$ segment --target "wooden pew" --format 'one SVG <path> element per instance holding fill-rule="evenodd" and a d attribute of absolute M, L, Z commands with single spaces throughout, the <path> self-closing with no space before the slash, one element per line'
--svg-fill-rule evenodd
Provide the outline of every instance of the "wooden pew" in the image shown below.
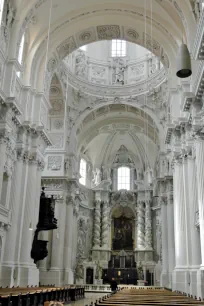
<path fill-rule="evenodd" d="M 79 286 L 79 287 L 75 286 L 57 287 L 52 286 L 48 287 L 30 287 L 22 288 L 18 287 L 14 288 L 0 288 L 0 302 L 1 306 L 43 306 L 46 301 L 58 301 L 62 303 L 67 303 L 71 301 L 71 300 L 75 301 L 79 299 L 84 298 L 85 294 L 84 287 Z"/>
<path fill-rule="evenodd" d="M 163 289 L 159 289 L 153 290 L 151 289 L 147 290 L 142 289 L 124 289 L 111 296 L 106 299 L 103 299 L 95 303 L 96 306 L 118 306 L 122 305 L 131 306 L 136 305 L 152 306 L 154 305 L 161 306 L 182 305 L 180 306 L 199 305 L 204 305 L 204 303 L 178 293 L 173 292 Z"/>

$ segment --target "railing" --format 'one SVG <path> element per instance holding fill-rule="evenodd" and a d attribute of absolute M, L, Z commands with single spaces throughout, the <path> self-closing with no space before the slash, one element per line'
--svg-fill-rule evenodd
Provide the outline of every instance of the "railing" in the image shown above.
<path fill-rule="evenodd" d="M 110 285 L 84 285 L 85 289 L 85 292 L 111 292 L 111 288 Z M 157 286 L 145 286 L 127 285 L 118 285 L 119 288 L 129 289 L 133 289 L 142 290 L 140 289 L 149 290 L 153 290 L 164 289 L 163 287 Z"/>
<path fill-rule="evenodd" d="M 74 75 L 79 78 L 98 85 L 107 85 L 112 86 L 129 85 L 144 81 L 159 73 L 163 69 L 163 65 L 162 65 L 159 60 L 156 56 L 150 57 L 146 56 L 136 60 L 128 60 L 128 57 L 114 58 L 110 57 L 108 61 L 101 61 L 93 59 L 87 56 L 85 51 L 79 49 L 72 54 L 72 59 L 70 62 L 70 56 L 65 59 L 66 64 Z"/>
<path fill-rule="evenodd" d="M 111 292 L 111 288 L 110 285 L 85 285 L 84 288 L 85 286 L 85 291 L 88 292 L 95 292 L 93 291 L 102 292 Z"/>

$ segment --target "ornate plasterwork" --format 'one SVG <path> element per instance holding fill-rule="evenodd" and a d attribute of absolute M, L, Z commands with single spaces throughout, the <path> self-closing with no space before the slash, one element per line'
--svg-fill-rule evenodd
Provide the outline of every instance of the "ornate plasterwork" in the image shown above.
<path fill-rule="evenodd" d="M 48 167 L 47 165 L 48 170 L 56 171 L 61 169 L 62 163 L 62 156 L 48 156 Z"/>
<path fill-rule="evenodd" d="M 50 69 L 49 68 L 45 74 L 44 85 L 45 92 L 47 93 L 52 76 L 52 72 L 50 71 L 53 69 L 60 64 L 60 60 L 79 47 L 81 44 L 77 45 L 77 40 L 75 36 L 71 36 L 63 42 L 57 48 L 56 53 L 53 53 L 52 57 L 48 62 L 48 64 L 51 60 L 51 70 Z M 136 40 L 135 42 L 143 46 L 149 47 L 150 51 L 154 50 L 156 55 L 161 58 L 161 60 L 168 68 L 169 62 L 168 57 L 162 46 L 153 38 L 148 40 L 144 37 L 144 32 L 138 34 L 140 35 L 133 35 Z M 95 31 L 98 33 L 97 40 L 105 39 L 101 37 L 111 37 L 109 39 L 116 38 L 117 35 L 121 35 L 118 38 L 124 39 L 124 27 L 116 25 L 104 25 L 96 28 Z M 45 41 L 43 41 L 39 47 L 35 55 L 32 66 L 34 68 L 38 59 L 38 52 L 40 52 L 43 47 L 43 43 L 45 46 Z M 129 28 L 127 33 L 131 33 L 130 28 Z M 132 29 L 132 33 L 136 33 L 134 29 Z M 150 41 L 147 45 L 146 41 Z M 56 62 L 58 57 L 60 59 Z M 89 38 L 93 41 L 95 40 Z M 150 44 L 153 42 L 153 45 Z"/>
<path fill-rule="evenodd" d="M 134 102 L 135 96 L 139 96 L 141 100 L 141 105 L 144 100 L 143 94 L 149 92 L 150 88 L 155 88 L 161 86 L 165 82 L 167 78 L 167 74 L 164 68 L 155 72 L 155 74 L 151 74 L 148 79 L 142 78 L 135 83 L 130 84 L 127 86 L 115 86 L 118 84 L 108 85 L 110 86 L 104 85 L 107 83 L 107 79 L 102 78 L 94 76 L 92 81 L 92 79 L 88 80 L 81 78 L 79 78 L 73 73 L 67 69 L 68 77 L 68 81 L 70 85 L 74 88 L 80 88 L 81 92 L 97 96 L 99 103 L 103 96 L 103 99 L 111 98 L 113 100 L 120 96 L 121 104 L 123 100 L 127 101 L 128 99 Z M 104 73 L 104 69 L 100 68 L 100 73 Z M 94 87 L 92 82 L 95 82 Z M 66 81 L 67 83 L 67 76 Z"/>
<path fill-rule="evenodd" d="M 96 32 L 94 27 L 91 27 L 87 29 L 80 32 L 76 34 L 76 38 L 78 45 L 78 46 L 82 46 L 89 43 L 96 41 L 97 37 L 96 39 Z"/>
<path fill-rule="evenodd" d="M 97 32 L 99 41 L 100 40 L 104 40 L 115 39 L 120 38 L 121 35 L 120 30 L 120 26 L 116 25 L 104 25 L 100 26 L 97 26 Z"/>
<path fill-rule="evenodd" d="M 78 221 L 78 225 L 77 246 L 77 258 L 82 258 L 86 257 L 86 250 L 87 236 L 88 230 L 89 232 L 90 223 L 89 219 L 85 219 L 81 217 L 80 217 Z"/>
<path fill-rule="evenodd" d="M 133 205 L 136 204 L 136 196 L 134 192 L 126 190 L 120 190 L 111 193 L 111 205 L 120 205 L 124 207 L 129 205 Z"/>
<path fill-rule="evenodd" d="M 77 48 L 77 47 L 74 36 L 69 37 L 67 40 L 66 40 L 57 48 L 57 52 L 60 59 L 62 59 L 67 55 L 69 54 Z"/>

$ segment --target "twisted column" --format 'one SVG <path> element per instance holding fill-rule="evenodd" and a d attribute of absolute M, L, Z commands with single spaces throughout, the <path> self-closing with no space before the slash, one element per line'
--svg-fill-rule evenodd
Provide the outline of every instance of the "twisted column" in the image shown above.
<path fill-rule="evenodd" d="M 144 249 L 145 241 L 145 225 L 144 208 L 144 203 L 141 201 L 138 202 L 137 215 L 138 222 L 137 229 L 137 248 L 140 249 Z"/>
<path fill-rule="evenodd" d="M 100 233 L 101 229 L 101 209 L 100 211 L 101 201 L 99 200 L 98 199 L 95 203 L 95 207 L 94 224 L 94 236 L 93 243 L 95 248 L 98 247 L 100 247 L 101 241 Z"/>
<path fill-rule="evenodd" d="M 145 248 L 148 249 L 152 249 L 152 228 L 151 211 L 150 200 L 147 200 L 145 204 Z"/>
<path fill-rule="evenodd" d="M 108 226 L 109 228 L 108 221 L 108 203 L 106 200 L 103 204 L 102 209 L 102 247 L 108 247 L 108 237 L 109 231 Z"/>

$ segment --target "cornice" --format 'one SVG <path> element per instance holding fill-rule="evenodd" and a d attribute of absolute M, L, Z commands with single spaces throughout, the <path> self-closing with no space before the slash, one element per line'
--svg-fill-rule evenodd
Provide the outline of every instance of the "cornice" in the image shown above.
<path fill-rule="evenodd" d="M 202 95 L 203 97 L 204 87 L 204 62 L 203 60 L 199 62 L 199 67 L 198 67 L 196 76 L 194 80 L 193 88 L 192 89 L 193 93 L 195 96 L 197 101 L 201 101 Z"/>
<path fill-rule="evenodd" d="M 204 37 L 204 10 L 202 10 L 201 13 L 197 27 L 197 29 L 194 44 L 192 52 L 192 55 L 195 60 L 204 60 L 204 51 L 203 47 Z"/>

